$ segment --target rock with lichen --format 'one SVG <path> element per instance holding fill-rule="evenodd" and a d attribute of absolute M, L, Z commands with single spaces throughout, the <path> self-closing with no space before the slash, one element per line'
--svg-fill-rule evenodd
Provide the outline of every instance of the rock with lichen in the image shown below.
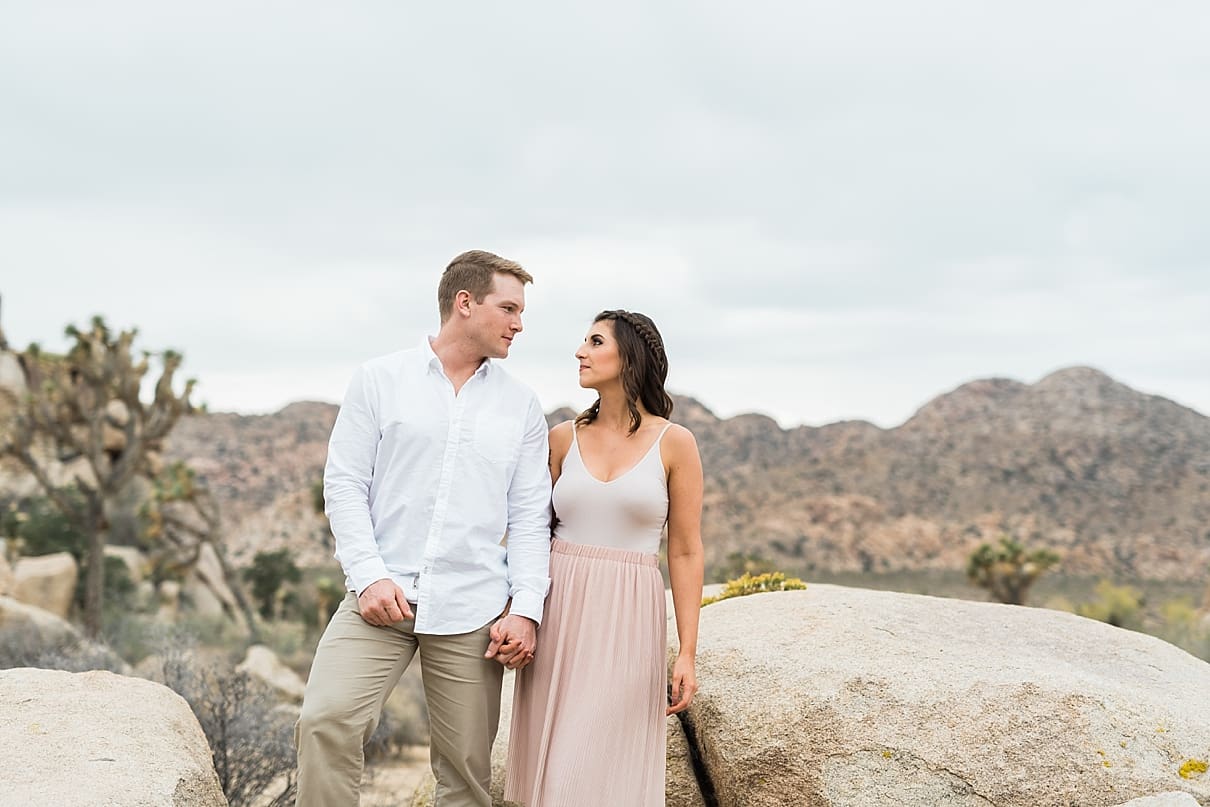
<path fill-rule="evenodd" d="M 77 673 L 23 668 L 0 671 L 0 747 L 5 748 L 5 765 L 0 768 L 0 803 L 7 805 L 162 805 L 166 807 L 225 807 L 226 803 L 204 734 L 186 701 L 166 687 L 144 680 L 102 672 Z"/>
<path fill-rule="evenodd" d="M 1116 806 L 1117 807 L 1200 807 L 1199 802 L 1186 792 L 1172 791 L 1151 796 L 1141 797 Z"/>
<path fill-rule="evenodd" d="M 688 716 L 719 807 L 896 805 L 900 807 L 1042 807 L 1115 805 L 1150 794 L 1182 791 L 1210 804 L 1210 777 L 1188 765 L 1210 750 L 1210 665 L 1156 638 L 1057 611 L 813 584 L 805 591 L 761 594 L 718 602 L 702 610 L 697 672 L 701 690 Z"/>

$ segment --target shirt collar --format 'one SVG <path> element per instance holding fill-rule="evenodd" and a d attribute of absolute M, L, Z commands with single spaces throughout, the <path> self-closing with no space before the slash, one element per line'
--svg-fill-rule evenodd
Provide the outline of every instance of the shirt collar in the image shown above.
<path fill-rule="evenodd" d="M 420 348 L 421 352 L 426 361 L 426 365 L 430 370 L 434 370 L 444 375 L 444 368 L 439 358 L 435 353 L 432 347 L 431 342 L 435 337 L 427 335 L 423 338 Z M 480 375 L 487 376 L 493 363 L 491 357 L 485 357 L 473 375 Z"/>

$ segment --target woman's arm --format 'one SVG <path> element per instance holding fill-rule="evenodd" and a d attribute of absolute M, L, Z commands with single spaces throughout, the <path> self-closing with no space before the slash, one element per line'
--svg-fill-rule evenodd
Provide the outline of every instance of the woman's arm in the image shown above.
<path fill-rule="evenodd" d="M 704 570 L 704 554 L 701 536 L 701 513 L 703 497 L 703 471 L 696 442 L 691 432 L 682 426 L 674 425 L 667 434 L 664 442 L 669 498 L 668 538 L 668 563 L 679 646 L 679 651 L 672 670 L 672 703 L 667 710 L 667 715 L 683 711 L 691 702 L 697 690 L 695 660 Z"/>
<path fill-rule="evenodd" d="M 563 462 L 571 445 L 574 425 L 573 421 L 565 421 L 551 428 L 549 432 L 549 466 L 552 486 L 560 476 Z"/>

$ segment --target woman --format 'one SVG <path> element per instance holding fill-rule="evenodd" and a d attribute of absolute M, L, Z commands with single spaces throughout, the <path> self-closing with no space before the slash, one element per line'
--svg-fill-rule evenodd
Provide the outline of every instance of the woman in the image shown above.
<path fill-rule="evenodd" d="M 619 310 L 599 313 L 578 352 L 580 385 L 597 391 L 599 399 L 573 421 L 555 426 L 550 434 L 555 519 L 550 562 L 552 585 L 533 663 L 517 672 L 505 798 L 532 807 L 652 806 L 664 804 L 665 718 L 688 707 L 697 689 L 694 664 L 703 573 L 700 519 L 703 486 L 701 462 L 694 437 L 686 428 L 668 422 L 673 403 L 663 388 L 668 366 L 662 339 L 652 320 L 641 314 Z M 664 524 L 668 533 L 668 562 L 680 649 L 673 666 L 670 698 L 667 679 L 665 596 L 657 562 Z"/>

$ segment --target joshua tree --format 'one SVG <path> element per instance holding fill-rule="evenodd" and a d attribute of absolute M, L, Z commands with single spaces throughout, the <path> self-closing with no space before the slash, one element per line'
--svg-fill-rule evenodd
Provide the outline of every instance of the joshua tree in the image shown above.
<path fill-rule="evenodd" d="M 0 453 L 16 457 L 32 474 L 56 506 L 88 536 L 84 623 L 90 637 L 100 634 L 104 567 L 103 552 L 108 537 L 110 517 L 118 510 L 120 497 L 138 475 L 154 478 L 160 469 L 159 452 L 163 441 L 183 413 L 187 411 L 194 380 L 186 381 L 179 395 L 173 385 L 183 356 L 170 350 L 158 354 L 160 372 L 150 400 L 144 401 L 141 391 L 153 354 L 143 351 L 136 359 L 132 347 L 137 331 L 131 330 L 113 334 L 100 317 L 95 317 L 87 331 L 68 326 L 65 333 L 75 342 L 64 356 L 51 356 L 32 345 L 18 356 L 26 377 L 27 393 L 19 404 L 11 426 L 0 438 Z M 65 472 L 81 495 L 78 502 L 64 493 L 63 484 L 54 477 Z"/>
<path fill-rule="evenodd" d="M 159 470 L 151 481 L 151 492 L 139 513 L 145 525 L 144 538 L 152 545 L 151 554 L 153 565 L 161 575 L 175 576 L 196 565 L 204 543 L 213 547 L 224 577 L 246 622 L 253 641 L 258 643 L 260 639 L 255 613 L 238 581 L 238 576 L 227 560 L 220 541 L 221 529 L 221 513 L 218 505 L 208 488 L 184 462 L 177 461 Z"/>
<path fill-rule="evenodd" d="M 988 590 L 994 598 L 1003 603 L 1023 605 L 1029 589 L 1039 576 L 1059 561 L 1059 555 L 1045 549 L 1030 550 L 1006 535 L 1001 537 L 997 547 L 984 543 L 970 557 L 967 568 L 968 578 L 975 584 Z"/>

